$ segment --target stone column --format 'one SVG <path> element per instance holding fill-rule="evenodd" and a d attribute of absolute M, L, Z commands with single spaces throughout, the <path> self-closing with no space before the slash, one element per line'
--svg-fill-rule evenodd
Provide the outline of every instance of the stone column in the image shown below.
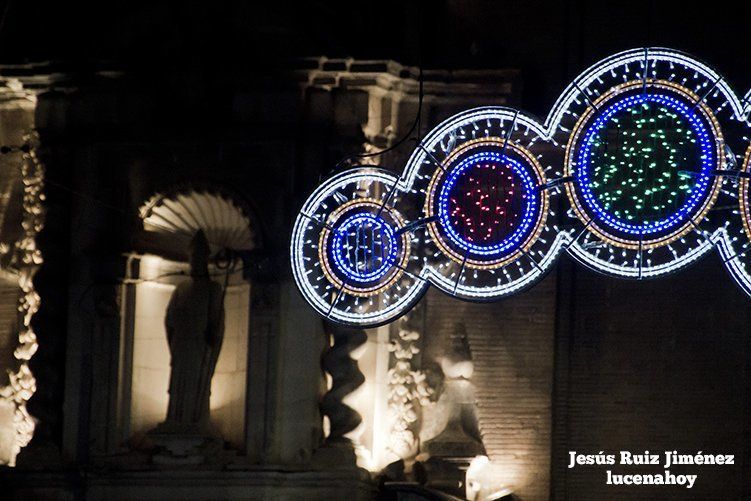
<path fill-rule="evenodd" d="M 356 468 L 356 458 L 353 441 L 346 436 L 358 427 L 362 421 L 361 417 L 354 409 L 343 403 L 343 399 L 364 383 L 365 379 L 359 368 L 356 360 L 352 358 L 351 353 L 367 341 L 367 335 L 364 330 L 344 327 L 326 322 L 325 331 L 331 342 L 331 346 L 322 357 L 322 367 L 331 379 L 330 389 L 323 397 L 320 404 L 321 413 L 329 420 L 329 430 L 322 446 L 314 452 L 314 462 L 332 467 Z"/>

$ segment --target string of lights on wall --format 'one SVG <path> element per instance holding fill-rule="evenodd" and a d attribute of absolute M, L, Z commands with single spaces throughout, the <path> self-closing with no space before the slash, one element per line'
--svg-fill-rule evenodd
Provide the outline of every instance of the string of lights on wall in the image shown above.
<path fill-rule="evenodd" d="M 417 144 L 401 175 L 371 166 L 357 167 L 329 178 L 307 199 L 295 223 L 290 247 L 294 278 L 307 301 L 321 314 L 344 325 L 373 326 L 389 322 L 410 309 L 431 284 L 451 295 L 468 300 L 487 301 L 517 293 L 541 279 L 563 250 L 585 265 L 604 274 L 631 279 L 654 278 L 682 269 L 715 248 L 739 285 L 751 296 L 751 202 L 749 198 L 751 171 L 751 92 L 741 99 L 718 73 L 690 56 L 667 48 L 641 48 L 613 55 L 586 70 L 565 89 L 544 122 L 509 107 L 485 107 L 467 110 L 441 123 Z"/>

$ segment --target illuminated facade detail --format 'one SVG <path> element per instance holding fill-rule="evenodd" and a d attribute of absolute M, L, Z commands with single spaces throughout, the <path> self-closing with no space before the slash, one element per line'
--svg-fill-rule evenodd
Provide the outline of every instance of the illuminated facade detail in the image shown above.
<path fill-rule="evenodd" d="M 429 185 L 425 211 L 429 218 L 437 215 L 437 220 L 429 224 L 430 234 L 440 249 L 456 262 L 474 268 L 496 268 L 516 258 L 530 247 L 542 229 L 548 209 L 548 193 L 543 189 L 544 175 L 539 162 L 526 150 L 516 145 L 509 145 L 500 137 L 469 141 L 454 151 L 444 163 L 444 168 L 436 171 Z"/>
<path fill-rule="evenodd" d="M 714 116 L 703 104 L 695 105 L 700 99 L 690 91 L 669 82 L 650 82 L 647 91 L 642 81 L 634 81 L 616 87 L 596 100 L 580 119 L 569 141 L 565 174 L 574 178 L 567 186 L 568 195 L 577 214 L 596 235 L 614 246 L 637 249 L 666 245 L 692 230 L 694 222 L 701 220 L 717 198 L 720 184 L 714 173 L 724 162 L 724 152 L 721 132 Z"/>
<path fill-rule="evenodd" d="M 221 346 L 216 354 L 216 366 L 211 378 L 209 404 L 211 421 L 216 431 L 230 447 L 238 449 L 243 447 L 247 419 L 244 400 L 250 369 L 247 361 L 249 324 L 253 318 L 248 316 L 253 286 L 242 261 L 231 257 L 262 250 L 263 240 L 256 223 L 255 214 L 243 199 L 228 189 L 204 183 L 188 184 L 180 183 L 154 193 L 138 209 L 142 231 L 127 257 L 124 280 L 120 287 L 121 306 L 120 315 L 125 326 L 120 333 L 124 343 L 132 347 L 133 356 L 119 377 L 124 381 L 128 397 L 121 400 L 117 408 L 128 436 L 142 436 L 164 421 L 169 406 L 172 357 L 166 329 L 165 316 L 176 288 L 190 272 L 189 256 L 186 251 L 195 233 L 200 230 L 206 235 L 212 256 L 208 269 L 208 274 L 222 285 L 224 300 L 224 325 Z M 144 315 L 145 306 L 154 314 Z"/>
<path fill-rule="evenodd" d="M 36 273 L 43 261 L 41 253 L 37 247 L 36 238 L 44 225 L 46 211 L 43 204 L 44 198 L 44 167 L 38 159 L 35 148 L 39 138 L 35 134 L 25 137 L 25 141 L 33 146 L 28 152 L 24 153 L 22 162 L 23 198 L 22 232 L 14 247 L 14 265 L 18 270 L 18 283 L 21 293 L 19 300 L 18 309 L 21 314 L 18 335 L 18 344 L 13 355 L 19 363 L 17 370 L 9 372 L 9 386 L 0 387 L 0 400 L 9 401 L 13 406 L 13 423 L 15 428 L 10 446 L 12 450 L 7 464 L 14 467 L 16 455 L 32 440 L 36 423 L 29 413 L 26 404 L 36 391 L 36 381 L 29 367 L 29 361 L 38 349 L 37 339 L 31 324 L 32 319 L 40 307 L 41 299 L 35 288 L 33 280 Z"/>
<path fill-rule="evenodd" d="M 139 208 L 139 214 L 145 231 L 165 235 L 165 241 L 178 242 L 182 239 L 190 238 L 200 229 L 205 233 L 213 253 L 226 248 L 238 251 L 250 251 L 260 246 L 259 237 L 254 231 L 252 210 L 229 191 L 211 185 L 195 186 L 185 184 L 174 187 L 167 191 L 156 193 Z"/>
<path fill-rule="evenodd" d="M 624 278 L 643 279 L 659 277 L 688 266 L 716 248 L 734 278 L 751 295 L 751 227 L 748 153 L 740 173 L 736 153 L 749 148 L 751 106 L 743 103 L 718 73 L 684 53 L 664 48 L 641 48 L 614 54 L 584 71 L 561 94 L 544 123 L 516 110 L 503 107 L 480 107 L 460 113 L 435 126 L 416 146 L 400 176 L 365 165 L 331 178 L 310 197 L 297 218 L 291 245 L 293 272 L 303 295 L 316 310 L 335 321 L 356 325 L 379 325 L 394 319 L 414 305 L 431 284 L 456 297 L 483 302 L 517 293 L 540 279 L 564 250 L 581 263 L 601 273 Z M 350 210 L 358 199 L 372 199 L 379 209 Z"/>
<path fill-rule="evenodd" d="M 425 373 L 414 367 L 413 360 L 420 352 L 418 345 L 420 334 L 410 323 L 409 314 L 400 319 L 395 337 L 389 345 L 389 349 L 393 354 L 395 361 L 392 367 L 388 371 L 389 398 L 388 403 L 390 429 L 388 445 L 388 450 L 397 457 L 402 458 L 413 456 L 418 452 L 418 442 L 416 426 L 418 419 L 419 407 L 427 404 L 434 391 L 428 384 Z"/>

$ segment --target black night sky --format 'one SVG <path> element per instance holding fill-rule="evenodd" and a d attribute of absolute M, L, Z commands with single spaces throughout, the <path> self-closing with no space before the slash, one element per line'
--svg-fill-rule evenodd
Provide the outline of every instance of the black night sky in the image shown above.
<path fill-rule="evenodd" d="M 0 61 L 4 64 L 56 60 L 84 71 L 94 66 L 110 65 L 117 69 L 139 70 L 157 77 L 162 73 L 189 72 L 207 80 L 221 80 L 233 74 L 255 72 L 303 56 L 317 56 L 392 59 L 404 64 L 438 68 L 520 68 L 523 72 L 525 109 L 542 116 L 571 77 L 601 58 L 617 51 L 644 45 L 667 46 L 692 53 L 717 68 L 741 94 L 751 86 L 751 44 L 747 40 L 750 8 L 741 2 L 611 1 L 576 0 L 554 1 L 515 1 L 468 0 L 351 2 L 347 1 L 271 2 L 110 2 L 86 3 L 15 1 L 0 3 Z"/>

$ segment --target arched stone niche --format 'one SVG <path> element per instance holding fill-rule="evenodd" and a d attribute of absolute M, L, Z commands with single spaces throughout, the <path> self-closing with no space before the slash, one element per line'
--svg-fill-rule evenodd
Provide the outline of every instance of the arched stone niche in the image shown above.
<path fill-rule="evenodd" d="M 211 422 L 224 440 L 238 450 L 243 449 L 245 438 L 245 418 L 248 365 L 248 330 L 251 284 L 245 277 L 242 259 L 227 257 L 256 249 L 256 240 L 249 209 L 222 189 L 182 187 L 153 197 L 139 209 L 144 230 L 136 237 L 135 250 L 128 256 L 127 273 L 123 286 L 122 357 L 124 370 L 121 375 L 121 403 L 123 436 L 135 443 L 147 432 L 164 420 L 167 411 L 170 357 L 164 324 L 166 309 L 175 286 L 188 275 L 187 251 L 189 241 L 199 228 L 206 234 L 212 252 L 212 262 L 209 268 L 212 279 L 224 286 L 225 333 L 211 387 Z"/>

